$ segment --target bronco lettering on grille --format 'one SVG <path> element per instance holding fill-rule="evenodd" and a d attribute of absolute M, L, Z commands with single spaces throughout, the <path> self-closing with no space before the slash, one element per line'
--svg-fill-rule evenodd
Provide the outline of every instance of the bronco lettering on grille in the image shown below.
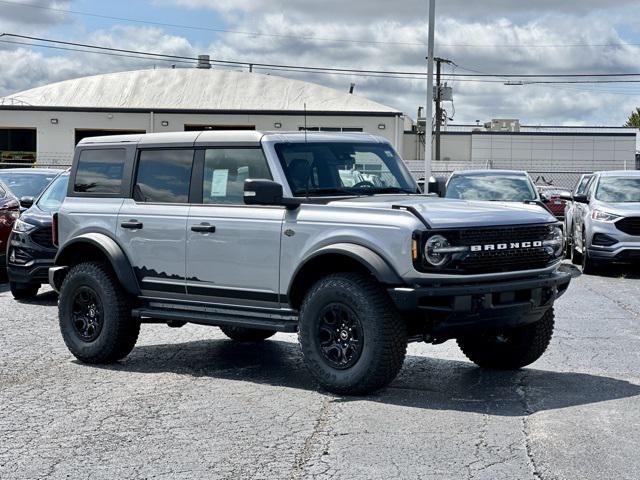
<path fill-rule="evenodd" d="M 473 245 L 469 248 L 471 252 L 489 251 L 502 250 L 513 250 L 534 248 L 543 247 L 543 241 L 529 241 L 527 242 L 519 242 L 505 243 L 495 244 Z"/>

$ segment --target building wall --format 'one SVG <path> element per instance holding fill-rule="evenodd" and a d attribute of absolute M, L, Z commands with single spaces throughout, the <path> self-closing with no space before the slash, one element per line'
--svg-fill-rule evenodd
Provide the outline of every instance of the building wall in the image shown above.
<path fill-rule="evenodd" d="M 185 124 L 195 125 L 254 126 L 257 130 L 272 131 L 296 131 L 305 125 L 304 117 L 296 115 L 268 115 L 252 114 L 225 115 L 180 113 L 87 112 L 15 110 L 0 110 L 0 128 L 37 128 L 37 159 L 39 164 L 67 164 L 71 162 L 75 145 L 75 129 L 142 130 L 148 132 L 183 131 Z M 396 148 L 402 149 L 403 118 L 390 116 L 319 115 L 315 116 L 310 114 L 307 118 L 307 127 L 326 127 L 361 128 L 366 132 L 386 137 Z M 275 129 L 275 123 L 281 123 L 280 129 Z M 57 123 L 53 124 L 51 119 L 56 119 Z M 163 127 L 163 122 L 169 123 Z M 384 124 L 384 129 L 379 128 Z"/>
<path fill-rule="evenodd" d="M 437 176 L 446 176 L 453 171 L 463 169 L 482 169 L 486 168 L 524 170 L 530 172 L 533 176 L 563 187 L 571 188 L 580 174 L 600 170 L 635 169 L 636 143 L 635 133 L 622 133 L 586 132 L 568 133 L 552 132 L 522 133 L 457 132 L 443 135 L 441 161 L 432 160 L 431 171 Z M 413 144 L 415 149 L 415 134 L 405 135 L 404 158 L 416 178 L 424 177 L 424 159 L 415 160 L 408 145 Z"/>

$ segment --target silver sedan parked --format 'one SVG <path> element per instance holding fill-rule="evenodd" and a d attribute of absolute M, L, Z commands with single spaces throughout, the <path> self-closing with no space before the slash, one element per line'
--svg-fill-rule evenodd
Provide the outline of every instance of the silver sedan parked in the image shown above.
<path fill-rule="evenodd" d="M 595 173 L 588 185 L 584 195 L 574 195 L 573 200 L 581 205 L 580 214 L 574 217 L 573 234 L 573 263 L 582 263 L 584 273 L 593 273 L 601 263 L 616 262 L 629 263 L 640 260 L 640 171 L 610 171 Z"/>

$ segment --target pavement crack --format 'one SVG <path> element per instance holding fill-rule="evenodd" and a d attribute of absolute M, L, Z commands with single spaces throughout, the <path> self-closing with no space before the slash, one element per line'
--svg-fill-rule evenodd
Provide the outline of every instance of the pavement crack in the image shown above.
<path fill-rule="evenodd" d="M 524 447 L 528 463 L 534 480 L 545 480 L 541 474 L 533 454 L 530 438 L 531 429 L 529 423 L 529 418 L 534 412 L 529 403 L 527 396 L 527 392 L 526 373 L 523 373 L 518 380 L 516 391 L 521 400 L 523 408 L 523 414 L 521 420 L 521 432 L 524 439 Z"/>
<path fill-rule="evenodd" d="M 312 431 L 307 437 L 301 449 L 296 456 L 293 467 L 289 476 L 289 480 L 297 480 L 304 477 L 303 471 L 313 455 L 314 446 L 319 435 L 325 430 L 329 417 L 329 412 L 332 401 L 331 397 L 327 397 L 323 400 L 322 405 L 313 427 Z"/>

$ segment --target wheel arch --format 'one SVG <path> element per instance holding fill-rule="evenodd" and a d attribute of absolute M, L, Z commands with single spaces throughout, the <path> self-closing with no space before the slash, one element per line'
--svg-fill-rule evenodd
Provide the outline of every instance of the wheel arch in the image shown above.
<path fill-rule="evenodd" d="M 378 282 L 387 285 L 399 285 L 403 283 L 401 278 L 383 257 L 369 248 L 361 245 L 348 243 L 339 243 L 320 248 L 307 256 L 292 275 L 287 292 L 287 300 L 293 308 L 298 309 L 302 302 L 305 293 L 317 280 L 331 273 L 353 271 L 373 275 Z"/>
<path fill-rule="evenodd" d="M 78 259 L 102 261 L 110 265 L 122 286 L 126 291 L 134 295 L 140 295 L 140 290 L 136 277 L 130 262 L 125 253 L 115 240 L 102 233 L 85 233 L 74 238 L 63 246 L 57 253 L 54 264 L 59 267 L 68 267 L 78 263 Z M 55 276 L 55 288 L 59 289 L 65 275 Z"/>

